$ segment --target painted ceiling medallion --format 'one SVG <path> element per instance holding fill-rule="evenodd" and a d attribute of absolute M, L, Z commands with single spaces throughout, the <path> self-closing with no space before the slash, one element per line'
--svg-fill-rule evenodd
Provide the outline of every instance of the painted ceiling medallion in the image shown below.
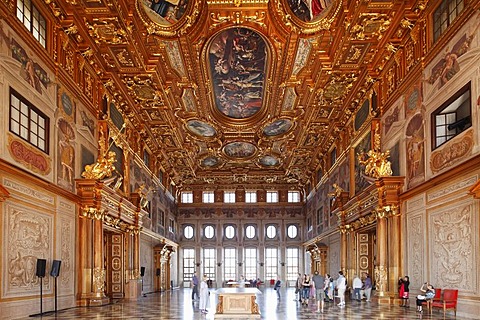
<path fill-rule="evenodd" d="M 224 115 L 230 118 L 237 119 L 243 119 L 251 117 L 260 111 L 262 105 L 267 54 L 265 40 L 256 32 L 246 28 L 231 28 L 218 33 L 209 44 L 208 51 L 209 56 L 211 77 L 213 85 L 216 108 Z"/>
<path fill-rule="evenodd" d="M 217 133 L 215 129 L 210 125 L 202 121 L 196 120 L 189 120 L 186 125 L 187 129 L 192 133 L 196 135 L 201 137 L 205 137 L 209 138 L 214 137 Z"/>
<path fill-rule="evenodd" d="M 220 164 L 220 160 L 217 157 L 213 156 L 209 156 L 201 160 L 201 166 L 206 167 L 215 167 L 219 165 Z"/>
<path fill-rule="evenodd" d="M 225 154 L 226 155 L 231 158 L 239 158 L 239 159 L 252 157 L 255 153 L 257 149 L 253 144 L 246 142 L 233 142 L 226 145 L 225 146 L 223 150 Z"/>
<path fill-rule="evenodd" d="M 304 22 L 315 22 L 319 20 L 323 15 L 322 13 L 326 11 L 326 9 L 330 7 L 333 1 L 334 0 L 287 0 L 288 5 L 290 9 L 297 18 Z"/>
<path fill-rule="evenodd" d="M 279 159 L 277 157 L 269 155 L 265 155 L 267 156 L 263 156 L 259 161 L 262 166 L 269 167 L 274 167 L 279 165 L 280 163 Z"/>
<path fill-rule="evenodd" d="M 185 13 L 188 4 L 188 0 L 172 0 L 168 1 L 164 0 L 140 0 L 144 8 L 145 12 L 152 21 L 160 25 L 167 26 L 174 24 L 182 18 Z"/>
<path fill-rule="evenodd" d="M 286 133 L 292 128 L 293 124 L 292 120 L 286 119 L 279 119 L 266 126 L 263 130 L 264 135 L 270 137 L 280 136 Z"/>

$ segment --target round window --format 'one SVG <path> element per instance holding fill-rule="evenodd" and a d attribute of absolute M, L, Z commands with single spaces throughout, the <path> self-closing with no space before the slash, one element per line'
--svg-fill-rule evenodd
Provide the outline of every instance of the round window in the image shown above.
<path fill-rule="evenodd" d="M 275 238 L 276 234 L 276 227 L 272 225 L 271 225 L 267 227 L 266 231 L 267 237 L 271 239 Z"/>
<path fill-rule="evenodd" d="M 214 234 L 214 228 L 211 226 L 206 226 L 204 230 L 204 233 L 205 237 L 209 239 L 213 238 Z"/>
<path fill-rule="evenodd" d="M 246 227 L 246 237 L 249 239 L 251 239 L 255 237 L 256 232 L 255 227 L 250 225 Z"/>
<path fill-rule="evenodd" d="M 194 230 L 192 226 L 185 226 L 184 231 L 184 237 L 187 239 L 192 239 L 194 234 Z"/>
<path fill-rule="evenodd" d="M 225 229 L 225 234 L 226 238 L 231 239 L 235 236 L 235 230 L 233 226 L 227 226 Z"/>
<path fill-rule="evenodd" d="M 289 238 L 296 238 L 298 233 L 298 229 L 297 226 L 293 225 L 290 225 L 287 229 L 287 234 Z"/>

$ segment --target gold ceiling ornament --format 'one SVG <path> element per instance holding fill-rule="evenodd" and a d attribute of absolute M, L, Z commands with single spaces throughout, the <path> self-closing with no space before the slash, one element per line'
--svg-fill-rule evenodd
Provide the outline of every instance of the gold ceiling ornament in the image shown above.
<path fill-rule="evenodd" d="M 119 27 L 119 25 L 117 17 L 113 18 L 104 18 L 100 19 L 93 19 L 93 23 L 91 23 L 84 17 L 84 21 L 89 31 L 90 35 L 97 44 L 105 43 L 112 44 L 127 44 L 127 31 Z"/>
<path fill-rule="evenodd" d="M 391 163 L 388 159 L 390 155 L 389 149 L 384 152 L 380 152 L 380 141 L 379 124 L 377 124 L 375 129 L 374 140 L 374 144 L 373 149 L 369 150 L 367 154 L 362 153 L 357 155 L 360 164 L 365 165 L 365 174 L 369 177 L 377 179 L 381 177 L 392 176 L 393 173 L 391 167 Z M 368 156 L 367 160 L 364 156 Z"/>
<path fill-rule="evenodd" d="M 211 12 L 210 17 L 213 22 L 208 29 L 211 30 L 216 28 L 220 25 L 225 23 L 230 22 L 236 25 L 245 23 L 250 22 L 258 24 L 260 27 L 265 28 L 266 26 L 264 22 L 266 15 L 265 11 L 257 11 L 251 15 L 247 15 L 247 13 L 240 11 L 236 11 L 226 15 L 222 15 L 218 13 Z"/>
<path fill-rule="evenodd" d="M 98 220 L 103 220 L 106 213 L 105 214 L 105 210 L 92 207 L 83 207 L 80 214 L 81 214 L 81 216 L 89 219 Z"/>
<path fill-rule="evenodd" d="M 389 28 L 392 19 L 385 14 L 373 13 L 362 13 L 359 19 L 359 23 L 351 27 L 350 31 L 351 35 L 351 40 L 367 40 L 375 38 L 379 40 L 383 37 L 383 33 Z"/>

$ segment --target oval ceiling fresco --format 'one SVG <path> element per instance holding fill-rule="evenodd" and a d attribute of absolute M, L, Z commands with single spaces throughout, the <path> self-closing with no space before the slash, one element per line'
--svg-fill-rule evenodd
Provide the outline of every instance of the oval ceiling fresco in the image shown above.
<path fill-rule="evenodd" d="M 228 143 L 224 148 L 223 150 L 225 154 L 229 157 L 234 158 L 248 158 L 254 155 L 256 151 L 256 147 L 252 144 L 247 142 L 231 142 L 233 143 Z"/>
<path fill-rule="evenodd" d="M 220 164 L 220 160 L 216 157 L 212 156 L 205 157 L 207 158 L 202 159 L 201 164 L 204 167 L 215 167 Z"/>
<path fill-rule="evenodd" d="M 232 28 L 223 31 L 217 34 L 210 43 L 208 50 L 210 66 L 211 78 L 214 90 L 214 97 L 217 109 L 224 115 L 230 118 L 237 119 L 243 119 L 248 118 L 254 115 L 260 110 L 262 105 L 266 62 L 267 57 L 265 40 L 256 32 L 246 28 Z"/>
<path fill-rule="evenodd" d="M 278 158 L 270 155 L 266 155 L 266 156 L 261 157 L 259 161 L 262 166 L 269 167 L 273 167 L 279 165 L 280 162 Z"/>
<path fill-rule="evenodd" d="M 288 5 L 295 16 L 299 19 L 304 22 L 314 22 L 320 19 L 323 12 L 331 5 L 333 0 L 287 0 Z"/>
<path fill-rule="evenodd" d="M 194 134 L 198 136 L 205 137 L 212 137 L 216 135 L 216 130 L 210 125 L 202 121 L 196 120 L 191 120 L 187 122 L 186 126 L 189 131 Z"/>
<path fill-rule="evenodd" d="M 157 23 L 163 26 L 168 26 L 174 24 L 179 21 L 185 13 L 188 4 L 188 0 L 139 0 L 142 4 L 146 13 L 152 21 Z"/>
<path fill-rule="evenodd" d="M 264 135 L 271 137 L 283 135 L 291 129 L 293 124 L 291 120 L 285 119 L 280 119 L 273 122 L 266 126 L 263 130 Z"/>

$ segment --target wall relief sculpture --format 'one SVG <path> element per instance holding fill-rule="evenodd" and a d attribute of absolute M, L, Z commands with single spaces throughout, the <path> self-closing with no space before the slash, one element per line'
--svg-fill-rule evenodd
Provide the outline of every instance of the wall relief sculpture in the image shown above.
<path fill-rule="evenodd" d="M 424 229 L 425 231 L 424 222 L 421 215 L 417 215 L 412 217 L 407 220 L 408 226 L 408 251 L 411 255 L 408 260 L 408 273 L 410 277 L 412 283 L 416 283 L 418 284 L 423 283 L 424 279 L 424 273 L 423 275 L 424 265 Z"/>

